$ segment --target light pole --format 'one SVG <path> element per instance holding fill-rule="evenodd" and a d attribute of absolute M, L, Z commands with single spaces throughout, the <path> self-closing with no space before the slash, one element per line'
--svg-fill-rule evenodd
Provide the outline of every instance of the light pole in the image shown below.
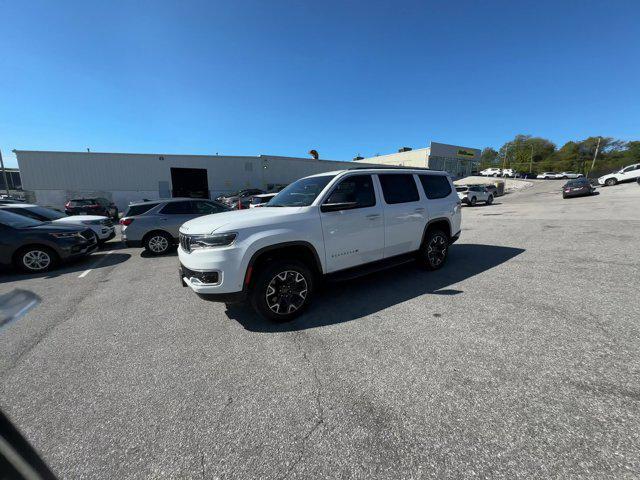
<path fill-rule="evenodd" d="M 6 172 L 3 161 L 2 156 L 1 149 L 0 151 L 0 168 L 2 171 L 5 187 L 6 195 L 9 196 L 9 187 L 8 180 Z"/>

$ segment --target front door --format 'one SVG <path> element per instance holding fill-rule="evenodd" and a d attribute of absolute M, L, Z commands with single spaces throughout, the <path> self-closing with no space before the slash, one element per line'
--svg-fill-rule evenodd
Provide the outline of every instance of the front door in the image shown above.
<path fill-rule="evenodd" d="M 384 248 L 384 222 L 382 204 L 376 197 L 375 189 L 371 175 L 350 175 L 339 182 L 322 202 L 321 211 L 321 219 L 324 237 L 327 272 L 332 272 L 382 259 Z"/>

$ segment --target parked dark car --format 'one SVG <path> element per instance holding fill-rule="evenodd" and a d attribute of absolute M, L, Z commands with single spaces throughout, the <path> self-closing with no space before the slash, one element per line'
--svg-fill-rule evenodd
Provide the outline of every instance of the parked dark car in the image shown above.
<path fill-rule="evenodd" d="M 537 174 L 536 173 L 524 172 L 519 172 L 516 174 L 516 178 L 529 179 L 535 179 L 537 178 Z"/>
<path fill-rule="evenodd" d="M 0 198 L 0 205 L 4 205 L 15 204 L 24 203 L 23 201 L 15 199 L 4 197 L 6 198 Z"/>
<path fill-rule="evenodd" d="M 48 222 L 43 222 L 6 211 L 0 209 L 0 265 L 7 267 L 13 265 L 25 272 L 33 273 L 46 271 L 52 268 L 61 261 L 86 255 L 96 250 L 98 245 L 96 236 L 92 230 L 78 225 L 61 225 Z"/>
<path fill-rule="evenodd" d="M 97 215 L 109 217 L 117 221 L 118 219 L 118 209 L 116 205 L 105 198 L 97 197 L 92 198 L 82 198 L 72 199 L 67 202 L 65 206 L 65 213 L 68 215 Z"/>
<path fill-rule="evenodd" d="M 215 200 L 227 206 L 233 208 L 237 208 L 239 204 L 243 206 L 240 208 L 247 208 L 250 202 L 250 198 L 254 195 L 262 194 L 266 193 L 262 190 L 258 189 L 244 189 L 237 192 L 230 194 L 219 196 Z"/>
<path fill-rule="evenodd" d="M 571 180 L 565 184 L 562 188 L 563 198 L 575 197 L 579 196 L 592 195 L 595 191 L 595 189 L 587 178 L 582 177 L 577 179 Z"/>

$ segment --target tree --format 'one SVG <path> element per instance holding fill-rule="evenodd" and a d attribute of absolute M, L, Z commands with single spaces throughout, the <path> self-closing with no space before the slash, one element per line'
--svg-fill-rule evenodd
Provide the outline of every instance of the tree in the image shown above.
<path fill-rule="evenodd" d="M 490 147 L 487 147 L 482 150 L 481 157 L 481 168 L 485 168 L 493 166 L 497 163 L 498 153 L 496 150 Z"/>

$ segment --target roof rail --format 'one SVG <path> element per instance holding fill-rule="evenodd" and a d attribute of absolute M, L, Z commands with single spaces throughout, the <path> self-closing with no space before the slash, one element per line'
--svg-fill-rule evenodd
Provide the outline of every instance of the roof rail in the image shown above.
<path fill-rule="evenodd" d="M 407 170 L 434 170 L 429 168 L 423 167 L 419 167 L 397 166 L 391 166 L 385 165 L 387 166 L 360 166 L 356 167 L 348 168 L 348 170 L 353 170 L 376 169 L 387 169 L 392 170 L 396 169 Z"/>

